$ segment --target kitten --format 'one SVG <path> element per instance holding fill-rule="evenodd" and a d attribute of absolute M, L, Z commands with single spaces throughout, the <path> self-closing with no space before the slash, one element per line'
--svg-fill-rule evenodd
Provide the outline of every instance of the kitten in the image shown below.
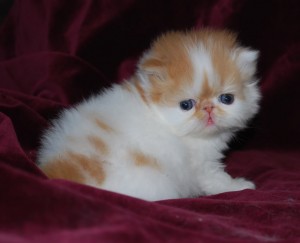
<path fill-rule="evenodd" d="M 136 73 L 128 80 L 119 85 L 115 84 L 109 89 L 63 112 L 59 118 L 53 122 L 53 126 L 46 132 L 42 140 L 42 145 L 38 153 L 38 162 L 42 170 L 51 178 L 61 178 L 148 200 L 157 200 L 175 198 L 192 197 L 215 194 L 224 192 L 255 188 L 253 183 L 242 178 L 233 178 L 224 171 L 224 166 L 220 161 L 223 157 L 222 153 L 227 147 L 228 142 L 236 131 L 245 127 L 246 123 L 257 112 L 260 96 L 255 75 L 258 52 L 240 46 L 236 41 L 236 35 L 228 31 L 205 29 L 186 32 L 169 32 L 159 37 L 139 61 Z"/>

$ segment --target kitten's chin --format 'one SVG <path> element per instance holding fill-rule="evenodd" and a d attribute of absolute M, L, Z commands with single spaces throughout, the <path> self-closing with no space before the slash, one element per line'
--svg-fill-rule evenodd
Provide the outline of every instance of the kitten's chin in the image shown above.
<path fill-rule="evenodd" d="M 184 134 L 180 134 L 182 135 L 192 137 L 197 137 L 201 138 L 206 137 L 217 137 L 222 133 L 225 131 L 221 131 L 220 128 L 217 127 L 215 123 L 209 122 L 208 123 L 202 124 L 202 123 L 187 132 L 187 130 Z"/>
<path fill-rule="evenodd" d="M 207 138 L 214 138 L 222 136 L 225 134 L 232 134 L 241 129 L 240 127 L 228 127 L 222 126 L 215 122 L 207 121 L 207 122 L 199 124 L 199 126 L 195 129 L 189 133 L 189 136 Z"/>
<path fill-rule="evenodd" d="M 202 137 L 215 137 L 219 136 L 220 133 L 222 133 L 220 129 L 214 124 L 206 124 L 199 134 Z"/>

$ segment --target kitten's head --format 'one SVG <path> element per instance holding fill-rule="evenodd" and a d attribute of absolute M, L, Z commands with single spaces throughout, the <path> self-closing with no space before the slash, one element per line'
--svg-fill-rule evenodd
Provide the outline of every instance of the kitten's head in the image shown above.
<path fill-rule="evenodd" d="M 258 103 L 260 95 L 255 77 L 256 63 L 258 52 L 240 46 L 236 41 L 236 35 L 227 31 L 206 29 L 201 31 L 179 32 L 170 32 L 159 37 L 141 59 L 138 66 L 138 75 L 141 80 L 141 85 L 140 89 L 146 101 L 159 115 L 163 122 L 169 126 L 179 135 L 208 136 L 217 135 L 224 132 L 233 131 L 244 127 L 246 123 L 258 111 Z"/>

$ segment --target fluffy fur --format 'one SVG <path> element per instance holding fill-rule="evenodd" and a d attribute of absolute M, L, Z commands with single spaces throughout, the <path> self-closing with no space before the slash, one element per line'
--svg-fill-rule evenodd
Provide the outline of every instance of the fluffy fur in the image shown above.
<path fill-rule="evenodd" d="M 131 79 L 125 81 L 120 85 L 116 85 L 70 109 L 64 111 L 43 136 L 42 145 L 38 154 L 39 165 L 50 178 L 61 178 L 70 180 L 148 200 L 157 200 L 215 194 L 224 192 L 255 188 L 253 183 L 242 178 L 233 178 L 224 171 L 224 166 L 221 161 L 228 142 L 236 131 L 245 127 L 248 120 L 254 116 L 258 109 L 258 103 L 260 96 L 255 75 L 258 52 L 242 47 L 237 43 L 235 34 L 227 31 L 205 29 L 200 31 L 178 32 L 169 32 L 159 37 L 139 61 L 136 72 Z"/>

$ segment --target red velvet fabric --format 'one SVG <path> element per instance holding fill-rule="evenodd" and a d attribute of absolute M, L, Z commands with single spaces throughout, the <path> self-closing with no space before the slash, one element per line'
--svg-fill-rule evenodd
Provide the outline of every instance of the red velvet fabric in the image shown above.
<path fill-rule="evenodd" d="M 0 28 L 0 225 L 0 242 L 28 243 L 79 242 L 292 242 L 300 242 L 300 114 L 299 110 L 300 98 L 300 2 L 296 0 L 285 1 L 281 0 L 268 1 L 252 0 L 175 0 L 169 1 L 153 0 L 149 1 L 129 0 L 75 0 L 71 1 L 57 0 L 15 0 L 14 6 Z M 238 32 L 242 43 L 260 50 L 259 73 L 263 97 L 261 112 L 246 132 L 240 133 L 225 161 L 229 173 L 235 176 L 245 176 L 256 183 L 257 190 L 248 190 L 192 199 L 181 199 L 156 202 L 148 202 L 61 180 L 48 180 L 35 164 L 35 155 L 42 130 L 47 127 L 49 119 L 54 118 L 59 110 L 77 102 L 113 82 L 119 82 L 132 73 L 138 56 L 148 47 L 151 40 L 165 30 L 199 28 L 204 26 L 225 27 Z"/>

